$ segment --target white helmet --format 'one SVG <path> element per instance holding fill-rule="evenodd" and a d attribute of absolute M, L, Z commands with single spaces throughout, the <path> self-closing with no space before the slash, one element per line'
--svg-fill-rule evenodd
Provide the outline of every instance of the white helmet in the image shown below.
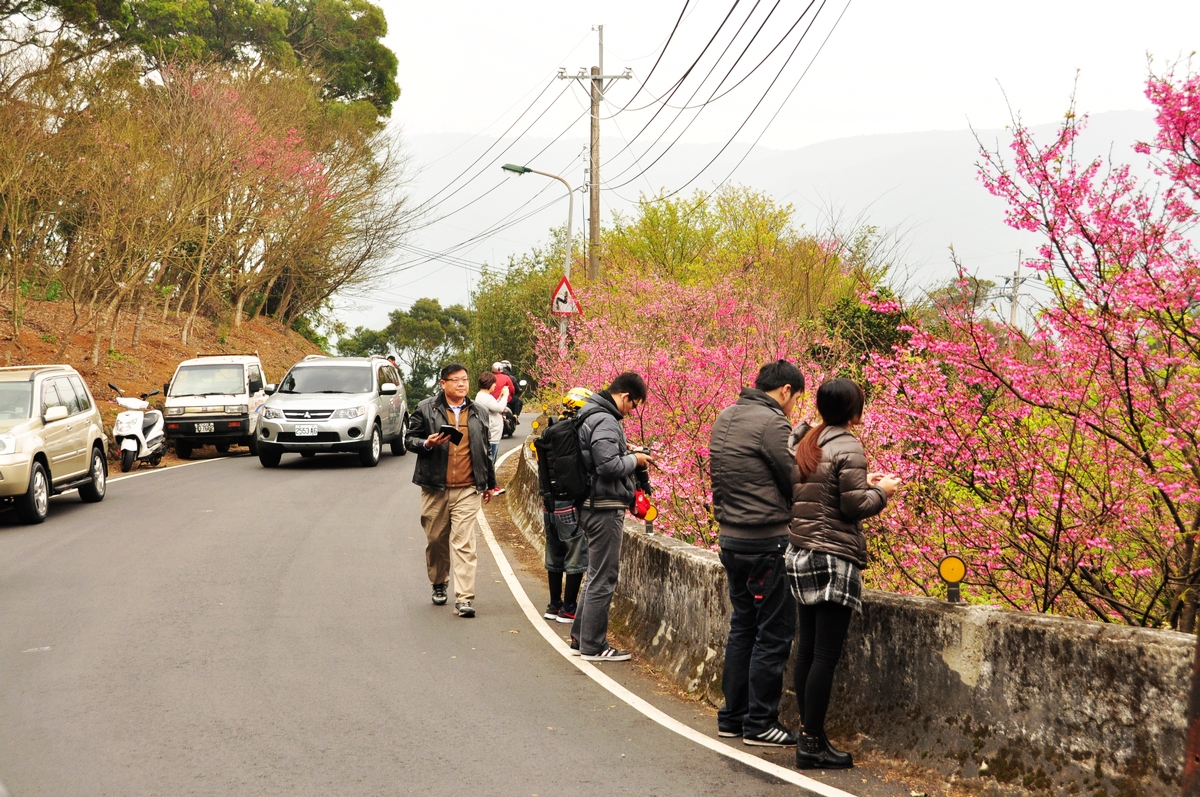
<path fill-rule="evenodd" d="M 494 362 L 492 366 L 492 372 L 499 372 L 503 371 L 504 366 L 502 362 Z"/>

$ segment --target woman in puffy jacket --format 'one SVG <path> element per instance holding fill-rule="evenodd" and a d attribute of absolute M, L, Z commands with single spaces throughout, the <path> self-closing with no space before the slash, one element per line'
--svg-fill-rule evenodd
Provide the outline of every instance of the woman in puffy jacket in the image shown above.
<path fill-rule="evenodd" d="M 816 408 L 824 423 L 812 428 L 797 427 L 790 543 L 785 559 L 791 589 L 798 605 L 798 649 L 795 670 L 795 689 L 803 726 L 796 750 L 797 768 L 851 768 L 852 756 L 830 746 L 824 728 L 834 674 L 853 612 L 861 612 L 862 568 L 867 567 L 867 551 L 860 521 L 880 513 L 900 483 L 895 476 L 868 472 L 865 452 L 850 430 L 861 421 L 865 397 L 859 385 L 849 379 L 833 379 L 821 384 L 816 394 Z"/>

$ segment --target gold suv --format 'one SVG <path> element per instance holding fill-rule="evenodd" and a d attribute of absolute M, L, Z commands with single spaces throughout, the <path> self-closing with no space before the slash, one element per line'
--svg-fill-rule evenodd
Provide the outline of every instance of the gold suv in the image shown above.
<path fill-rule="evenodd" d="M 41 523 L 47 516 L 50 496 L 76 488 L 83 502 L 98 502 L 104 498 L 107 478 L 107 440 L 95 401 L 78 373 L 68 365 L 0 367 L 0 498 L 13 501 L 21 522 L 32 524 Z"/>

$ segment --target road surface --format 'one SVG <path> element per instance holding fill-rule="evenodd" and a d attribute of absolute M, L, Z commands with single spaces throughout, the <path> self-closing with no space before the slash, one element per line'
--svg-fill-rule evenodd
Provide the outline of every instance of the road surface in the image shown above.
<path fill-rule="evenodd" d="M 268 471 L 246 455 L 148 473 L 110 484 L 107 498 L 98 505 L 81 504 L 74 493 L 55 498 L 44 526 L 20 526 L 10 512 L 0 515 L 0 777 L 13 797 L 85 795 L 583 795 L 798 795 L 801 790 L 712 753 L 650 721 L 573 668 L 529 627 L 482 539 L 479 544 L 478 617 L 468 621 L 430 603 L 419 520 L 419 491 L 410 483 L 415 456 L 385 456 L 376 469 L 361 468 L 354 456 L 285 457 L 281 467 Z M 773 760 L 786 766 L 791 753 L 782 751 Z"/>

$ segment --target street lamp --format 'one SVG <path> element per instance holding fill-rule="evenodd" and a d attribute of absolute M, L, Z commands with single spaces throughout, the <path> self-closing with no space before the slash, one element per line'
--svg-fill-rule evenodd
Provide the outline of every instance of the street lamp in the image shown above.
<path fill-rule="evenodd" d="M 533 173 L 561 181 L 568 190 L 569 204 L 566 245 L 566 255 L 564 265 L 564 272 L 569 281 L 571 269 L 571 258 L 573 238 L 573 190 L 568 182 L 563 177 L 534 169 L 524 166 L 512 164 L 505 164 L 501 168 L 505 171 L 519 176 L 528 173 Z"/>
<path fill-rule="evenodd" d="M 528 173 L 532 173 L 558 180 L 567 188 L 569 201 L 568 220 L 566 235 L 566 251 L 564 265 L 564 275 L 569 282 L 571 270 L 571 262 L 573 238 L 573 214 L 574 192 L 567 180 L 560 176 L 515 164 L 505 164 L 501 168 L 505 171 L 519 176 Z M 560 322 L 560 347 L 565 353 L 566 347 L 567 321 L 564 316 Z"/>

